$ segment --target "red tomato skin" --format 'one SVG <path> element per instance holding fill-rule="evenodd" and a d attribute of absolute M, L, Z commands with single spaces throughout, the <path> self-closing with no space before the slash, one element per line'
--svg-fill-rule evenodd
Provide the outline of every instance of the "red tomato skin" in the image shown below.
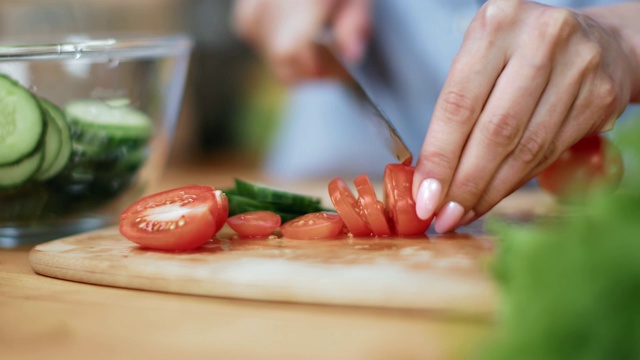
<path fill-rule="evenodd" d="M 281 228 L 282 236 L 289 239 L 302 240 L 331 239 L 339 238 L 344 236 L 344 222 L 339 214 L 331 212 L 317 212 L 303 215 L 282 224 Z"/>
<path fill-rule="evenodd" d="M 219 190 L 215 190 L 214 192 L 217 208 L 216 214 L 214 217 L 216 225 L 215 226 L 215 235 L 219 232 L 227 221 L 229 214 L 229 205 L 227 196 L 223 192 Z"/>
<path fill-rule="evenodd" d="M 173 229 L 167 229 L 155 230 L 150 226 L 145 228 L 141 228 L 136 216 L 121 220 L 119 228 L 121 234 L 129 240 L 145 248 L 169 251 L 187 251 L 196 249 L 211 239 L 215 234 L 215 222 L 207 208 L 184 216 L 184 224 Z"/>
<path fill-rule="evenodd" d="M 329 184 L 328 189 L 331 200 L 336 210 L 353 236 L 370 236 L 372 233 L 365 220 L 363 210 L 346 184 L 341 178 L 334 178 Z"/>
<path fill-rule="evenodd" d="M 415 167 L 399 164 L 388 164 L 385 169 L 384 176 L 384 192 L 385 204 L 387 211 L 387 215 L 395 230 L 395 234 L 401 236 L 412 236 L 423 235 L 429 227 L 433 218 L 423 220 L 418 217 L 415 210 L 416 205 L 412 195 L 412 184 Z"/>
<path fill-rule="evenodd" d="M 216 220 L 219 207 L 212 187 L 204 186 L 186 186 L 149 195 L 137 200 L 121 213 L 119 231 L 125 238 L 146 248 L 174 251 L 192 250 L 202 245 L 214 236 L 216 232 Z"/>
<path fill-rule="evenodd" d="M 226 220 L 227 224 L 239 235 L 245 237 L 266 237 L 272 235 L 275 230 L 281 225 L 281 220 L 280 216 L 270 211 L 253 211 L 231 216 Z"/>
<path fill-rule="evenodd" d="M 366 174 L 362 174 L 353 181 L 358 193 L 358 202 L 362 209 L 368 226 L 375 236 L 390 236 L 392 232 L 385 213 L 385 207 L 383 203 L 377 200 L 375 190 Z"/>
<path fill-rule="evenodd" d="M 536 177 L 540 188 L 556 197 L 561 202 L 576 202 L 583 198 L 585 193 L 597 187 L 601 187 L 613 191 L 619 186 L 624 172 L 624 164 L 619 150 L 605 137 L 598 134 L 585 137 L 568 149 L 548 167 Z"/>

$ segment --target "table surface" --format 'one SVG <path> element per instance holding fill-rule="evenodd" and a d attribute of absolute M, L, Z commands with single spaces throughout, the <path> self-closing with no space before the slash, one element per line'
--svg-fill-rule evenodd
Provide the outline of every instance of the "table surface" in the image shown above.
<path fill-rule="evenodd" d="M 491 328 L 491 320 L 466 319 L 425 311 L 308 305 L 190 296 L 115 288 L 77 283 L 36 275 L 28 264 L 28 247 L 0 251 L 0 359 L 42 358 L 53 359 L 83 358 L 100 359 L 121 358 L 188 359 L 220 356 L 224 358 L 385 359 L 465 358 L 476 349 Z M 162 189 L 192 183 L 230 185 L 234 176 L 251 178 L 256 172 L 249 168 L 230 171 L 206 163 L 174 168 L 153 188 Z M 547 202 L 539 192 L 516 192 L 495 210 L 506 213 L 531 214 L 547 206 Z"/>

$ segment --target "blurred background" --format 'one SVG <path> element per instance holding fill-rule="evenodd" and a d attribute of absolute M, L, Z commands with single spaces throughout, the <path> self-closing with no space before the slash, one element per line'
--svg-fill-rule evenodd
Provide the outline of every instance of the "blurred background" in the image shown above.
<path fill-rule="evenodd" d="M 0 40 L 11 37 L 61 33 L 86 33 L 119 32 L 146 35 L 161 35 L 178 32 L 188 34 L 194 39 L 194 45 L 181 115 L 168 164 L 182 162 L 198 162 L 221 156 L 232 156 L 238 160 L 258 164 L 277 123 L 282 102 L 284 98 L 284 89 L 272 78 L 270 73 L 249 48 L 235 37 L 230 26 L 231 0 L 0 0 Z"/>

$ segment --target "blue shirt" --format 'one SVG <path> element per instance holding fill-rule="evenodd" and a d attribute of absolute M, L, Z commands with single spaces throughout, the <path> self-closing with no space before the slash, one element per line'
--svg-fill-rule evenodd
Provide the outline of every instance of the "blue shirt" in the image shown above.
<path fill-rule="evenodd" d="M 375 0 L 373 17 L 374 31 L 366 57 L 360 66 L 364 84 L 382 109 L 388 115 L 416 158 L 426 135 L 433 107 L 446 78 L 452 60 L 459 49 L 466 29 L 484 1 L 478 0 Z M 354 177 L 364 172 L 373 178 L 381 176 L 385 164 L 396 161 L 381 144 L 378 137 L 361 117 L 366 116 L 358 102 L 341 83 L 333 81 L 316 81 L 299 85 L 292 89 L 280 126 L 280 130 L 266 159 L 265 168 L 268 175 L 289 180 L 308 178 Z M 545 4 L 573 8 L 610 4 L 622 1 L 575 1 L 540 1 Z"/>

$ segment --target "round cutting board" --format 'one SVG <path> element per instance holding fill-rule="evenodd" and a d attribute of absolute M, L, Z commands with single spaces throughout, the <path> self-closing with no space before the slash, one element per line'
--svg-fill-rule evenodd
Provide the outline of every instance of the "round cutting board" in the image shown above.
<path fill-rule="evenodd" d="M 35 246 L 31 251 L 29 258 L 32 268 L 39 274 L 57 278 L 86 283 L 145 290 L 230 298 L 339 305 L 384 307 L 432 310 L 485 316 L 492 313 L 495 295 L 495 290 L 485 268 L 492 248 L 492 240 L 484 235 L 453 234 L 410 238 L 347 238 L 340 240 L 322 240 L 304 241 L 279 238 L 261 239 L 237 239 L 226 230 L 199 250 L 182 253 L 149 250 L 143 249 L 123 238 L 115 227 L 64 238 Z"/>

